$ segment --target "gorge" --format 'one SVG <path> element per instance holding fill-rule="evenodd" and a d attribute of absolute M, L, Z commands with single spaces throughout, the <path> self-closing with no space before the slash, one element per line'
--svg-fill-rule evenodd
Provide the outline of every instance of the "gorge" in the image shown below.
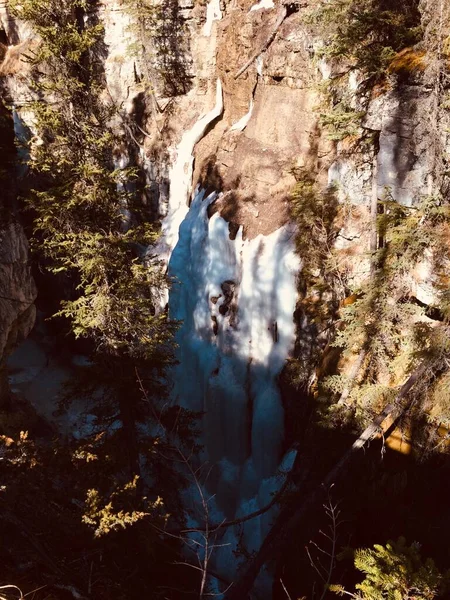
<path fill-rule="evenodd" d="M 433 562 L 422 598 L 446 597 L 444 572 L 450 565 L 449 550 L 435 531 L 447 532 L 448 427 L 448 324 L 450 93 L 450 7 L 445 0 L 275 2 L 242 0 L 62 0 L 11 0 L 1 4 L 1 76 L 0 321 L 0 416 L 4 488 L 4 535 L 14 541 L 1 555 L 7 584 L 15 584 L 40 598 L 182 598 L 187 594 L 242 600 L 249 598 L 331 598 L 356 584 L 344 548 L 365 548 L 404 536 L 393 548 L 407 560 L 419 541 Z M 419 572 L 420 556 L 407 564 Z"/>

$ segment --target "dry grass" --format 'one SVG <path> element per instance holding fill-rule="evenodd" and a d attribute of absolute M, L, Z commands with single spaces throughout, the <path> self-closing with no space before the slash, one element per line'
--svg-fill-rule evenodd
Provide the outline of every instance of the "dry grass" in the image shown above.
<path fill-rule="evenodd" d="M 415 50 L 412 48 L 405 48 L 394 57 L 389 66 L 389 73 L 411 73 L 424 71 L 427 65 L 426 56 L 426 50 Z"/>
<path fill-rule="evenodd" d="M 0 587 L 0 600 L 13 600 L 11 599 L 18 600 L 16 599 L 22 600 L 24 597 L 20 588 L 14 585 L 4 585 Z"/>

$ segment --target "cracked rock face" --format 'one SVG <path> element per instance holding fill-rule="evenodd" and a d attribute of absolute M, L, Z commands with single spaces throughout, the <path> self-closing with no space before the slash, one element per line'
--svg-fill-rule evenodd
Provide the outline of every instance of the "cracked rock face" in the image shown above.
<path fill-rule="evenodd" d="M 269 9 L 251 10 L 253 2 L 242 1 L 226 5 L 225 16 L 216 26 L 216 73 L 223 82 L 225 108 L 223 118 L 196 147 L 196 165 L 194 179 L 220 189 L 226 193 L 217 204 L 217 208 L 225 219 L 244 226 L 244 236 L 250 239 L 261 233 L 267 236 L 289 220 L 289 196 L 296 181 L 292 170 L 301 167 L 320 172 L 328 162 L 332 146 L 319 132 L 315 84 L 318 80 L 318 72 L 311 60 L 312 40 L 302 22 L 302 14 L 292 14 L 285 19 L 269 47 L 237 78 L 238 72 L 271 35 L 280 13 L 280 6 L 276 4 Z M 243 127 L 235 127 L 251 111 L 250 117 Z"/>

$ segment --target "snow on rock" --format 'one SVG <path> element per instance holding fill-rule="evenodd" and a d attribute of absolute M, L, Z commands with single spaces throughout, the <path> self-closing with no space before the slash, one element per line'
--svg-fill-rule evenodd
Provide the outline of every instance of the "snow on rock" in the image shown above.
<path fill-rule="evenodd" d="M 207 5 L 207 14 L 206 21 L 203 28 L 203 36 L 209 37 L 212 31 L 213 21 L 222 19 L 222 13 L 220 7 L 220 0 L 210 0 Z"/>
<path fill-rule="evenodd" d="M 255 62 L 258 75 L 261 76 L 263 75 L 263 66 L 264 62 L 263 57 L 261 54 L 260 56 L 258 56 Z"/>
<path fill-rule="evenodd" d="M 258 10 L 263 9 L 271 9 L 275 7 L 273 0 L 259 0 L 259 2 L 251 7 L 249 12 Z"/>
<path fill-rule="evenodd" d="M 251 117 L 253 109 L 254 104 L 253 99 L 253 97 L 250 101 L 249 110 L 241 119 L 231 126 L 230 131 L 243 131 L 247 125 Z"/>
<path fill-rule="evenodd" d="M 176 151 L 175 159 L 169 173 L 170 183 L 170 191 L 166 217 L 162 220 L 162 232 L 161 241 L 156 250 L 159 257 L 164 261 L 168 261 L 171 252 L 177 243 L 179 228 L 189 209 L 188 202 L 191 188 L 194 158 L 193 153 L 195 145 L 203 136 L 209 124 L 221 115 L 223 111 L 223 98 L 221 81 L 217 79 L 216 90 L 216 99 L 214 108 L 196 122 L 192 128 L 184 133 Z"/>

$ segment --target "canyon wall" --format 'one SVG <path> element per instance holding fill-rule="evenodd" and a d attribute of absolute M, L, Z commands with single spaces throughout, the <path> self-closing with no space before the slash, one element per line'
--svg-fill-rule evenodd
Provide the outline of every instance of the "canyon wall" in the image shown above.
<path fill-rule="evenodd" d="M 364 75 L 347 62 L 323 58 L 322 27 L 309 19 L 316 2 L 285 4 L 261 1 L 255 4 L 248 0 L 212 0 L 207 4 L 190 0 L 160 0 L 154 3 L 158 22 L 150 45 L 145 58 L 129 50 L 140 40 L 128 8 L 119 0 L 104 1 L 89 17 L 104 23 L 104 52 L 105 100 L 116 105 L 115 123 L 125 142 L 118 150 L 118 165 L 136 163 L 144 168 L 147 186 L 144 199 L 150 220 L 162 220 L 170 210 L 170 195 L 186 174 L 186 203 L 197 185 L 220 194 L 207 214 L 219 213 L 229 224 L 230 240 L 242 226 L 243 240 L 270 235 L 290 220 L 290 196 L 297 182 L 307 173 L 323 191 L 332 184 L 340 204 L 349 207 L 335 242 L 351 285 L 358 285 L 369 273 L 370 205 L 374 192 L 381 199 L 386 193 L 405 206 L 416 206 L 424 195 L 434 193 L 442 176 L 442 157 L 449 152 L 449 116 L 441 99 L 447 91 L 436 61 L 430 60 L 437 38 L 431 32 L 439 30 L 441 38 L 445 38 L 438 1 L 423 0 L 421 4 L 425 49 L 431 50 L 416 70 L 392 72 L 388 82 L 374 91 L 364 93 Z M 33 321 L 31 304 L 35 294 L 28 267 L 28 250 L 22 230 L 16 218 L 2 221 L 2 258 L 5 295 L 0 353 L 2 361 L 16 340 L 27 334 Z M 15 131 L 19 139 L 32 134 L 34 120 L 27 106 L 36 96 L 30 83 L 30 67 L 25 55 L 39 43 L 29 26 L 12 18 L 6 1 L 0 8 L 2 47 L 1 77 L 5 100 L 14 108 Z M 338 81 L 353 110 L 364 112 L 357 134 L 371 135 L 378 142 L 359 146 L 348 136 L 334 140 L 323 126 L 324 85 Z M 305 302 L 300 302 L 296 312 L 298 357 L 305 365 L 304 381 L 309 381 L 315 364 L 309 362 L 313 347 L 325 347 L 328 324 L 314 321 Z M 194 141 L 192 158 L 174 172 L 183 137 L 216 104 L 217 80 L 221 83 L 223 108 Z M 410 276 L 414 294 L 421 302 L 432 303 L 434 295 L 426 262 Z M 301 300 L 311 292 L 300 274 Z M 215 327 L 215 307 L 211 307 L 211 328 Z"/>
<path fill-rule="evenodd" d="M 16 198 L 15 173 L 16 168 L 13 123 L 12 115 L 2 106 L 0 110 L 0 179 L 1 183 L 0 204 L 0 404 L 7 398 L 8 390 L 6 367 L 6 359 L 16 345 L 27 337 L 33 326 L 35 317 L 34 301 L 36 296 L 36 291 L 29 264 L 29 251 L 27 239 L 19 220 Z"/>
<path fill-rule="evenodd" d="M 316 2 L 285 4 L 261 1 L 254 5 L 250 0 L 212 0 L 207 4 L 190 0 L 159 0 L 155 3 L 158 25 L 153 35 L 147 58 L 133 54 L 130 49 L 140 40 L 128 8 L 119 0 L 103 1 L 89 18 L 99 19 L 105 25 L 104 50 L 105 100 L 116 105 L 115 126 L 123 133 L 124 145 L 118 149 L 118 164 L 137 163 L 144 168 L 147 186 L 144 199 L 150 220 L 162 220 L 167 214 L 174 169 L 183 135 L 214 106 L 218 79 L 222 84 L 223 108 L 194 143 L 193 164 L 181 168 L 192 170 L 192 180 L 188 183 L 186 203 L 196 185 L 221 194 L 209 211 L 210 218 L 217 211 L 229 224 L 231 239 L 242 226 L 244 240 L 271 234 L 290 220 L 290 196 L 298 180 L 307 173 L 323 191 L 332 184 L 340 204 L 350 207 L 335 240 L 351 285 L 358 285 L 369 273 L 370 205 L 374 193 L 381 199 L 386 195 L 406 206 L 416 206 L 424 196 L 438 190 L 444 169 L 443 160 L 450 148 L 449 117 L 443 99 L 447 89 L 436 57 L 443 51 L 436 40 L 445 38 L 446 32 L 438 0 L 423 0 L 420 4 L 424 34 L 417 67 L 409 69 L 401 64 L 381 87 L 365 92 L 364 74 L 345 61 L 324 59 L 322 26 L 309 18 Z M 18 138 L 31 134 L 34 122 L 27 106 L 36 96 L 30 83 L 30 67 L 25 55 L 39 43 L 29 26 L 12 18 L 6 1 L 0 7 L 2 47 L 1 77 L 5 100 L 14 108 L 14 122 Z M 15 290 L 5 309 L 1 356 L 14 339 L 29 330 L 32 318 L 27 316 L 34 292 L 27 265 L 27 247 L 19 225 L 4 222 L 3 251 L 5 290 Z M 351 136 L 335 139 L 323 125 L 324 85 L 337 81 L 353 110 L 365 114 L 352 136 L 371 135 L 376 143 L 358 145 Z M 308 308 L 300 303 L 297 312 L 300 359 L 308 362 L 312 346 L 324 346 L 328 338 L 320 336 L 329 324 L 311 324 Z M 434 297 L 427 263 L 410 274 L 414 295 L 422 302 L 431 303 Z M 305 369 L 305 379 L 310 378 L 313 364 Z M 181 172 L 175 175 L 178 182 L 183 176 Z"/>
<path fill-rule="evenodd" d="M 367 76 L 350 61 L 325 58 L 322 26 L 310 18 L 315 3 L 236 0 L 155 0 L 155 20 L 148 30 L 138 30 L 126 2 L 107 0 L 82 18 L 104 23 L 103 56 L 104 100 L 114 107 L 113 124 L 122 137 L 113 157 L 116 169 L 135 164 L 142 168 L 147 184 L 141 198 L 148 220 L 161 226 L 161 241 L 148 255 L 158 255 L 175 281 L 170 294 L 163 294 L 161 308 L 183 323 L 177 336 L 179 365 L 173 369 L 173 400 L 202 415 L 203 461 L 211 463 L 210 477 L 205 486 L 212 495 L 210 514 L 215 523 L 239 518 L 267 507 L 295 462 L 296 450 L 290 449 L 289 393 L 282 387 L 285 361 L 294 354 L 297 361 L 296 403 L 301 389 L 310 392 L 324 353 L 335 332 L 339 309 L 321 310 L 333 300 L 323 289 L 320 271 L 306 273 L 297 237 L 306 252 L 322 243 L 308 227 L 297 233 L 292 216 L 292 196 L 297 185 L 312 182 L 319 195 L 330 191 L 342 211 L 330 249 L 349 290 L 370 279 L 373 226 L 378 200 L 391 200 L 415 210 L 425 197 L 440 192 L 450 145 L 450 120 L 444 99 L 449 87 L 442 73 L 440 40 L 446 37 L 438 0 L 422 0 L 423 47 L 399 56 L 383 83 L 366 90 Z M 11 348 L 28 334 L 33 324 L 35 289 L 30 273 L 27 241 L 17 216 L 16 187 L 12 183 L 5 196 L 0 231 L 0 377 Z M 33 137 L 33 115 L 28 106 L 36 97 L 26 56 L 40 42 L 32 31 L 12 17 L 5 2 L 0 8 L 2 51 L 1 75 L 4 95 L 13 112 L 16 138 Z M 214 569 L 224 578 L 237 576 L 236 554 L 242 542 L 247 553 L 258 551 L 276 515 L 276 507 L 251 520 L 239 531 L 231 527 L 220 533 L 223 547 L 212 559 Z M 340 95 L 334 106 L 346 99 L 348 114 L 360 115 L 347 131 L 332 135 L 325 123 L 330 109 L 325 90 L 335 83 Z M 411 272 L 408 293 L 425 306 L 432 305 L 436 296 L 430 265 L 426 259 Z M 202 522 L 192 488 L 184 499 L 194 526 Z M 340 372 L 350 375 L 356 356 L 339 365 Z M 18 168 L 11 159 L 5 167 L 12 181 Z M 263 591 L 271 585 L 268 573 L 258 584 Z M 15 155 L 11 140 L 5 156 Z M 145 54 L 136 51 L 135 45 L 145 47 Z M 403 370 L 393 382 L 399 385 Z"/>

